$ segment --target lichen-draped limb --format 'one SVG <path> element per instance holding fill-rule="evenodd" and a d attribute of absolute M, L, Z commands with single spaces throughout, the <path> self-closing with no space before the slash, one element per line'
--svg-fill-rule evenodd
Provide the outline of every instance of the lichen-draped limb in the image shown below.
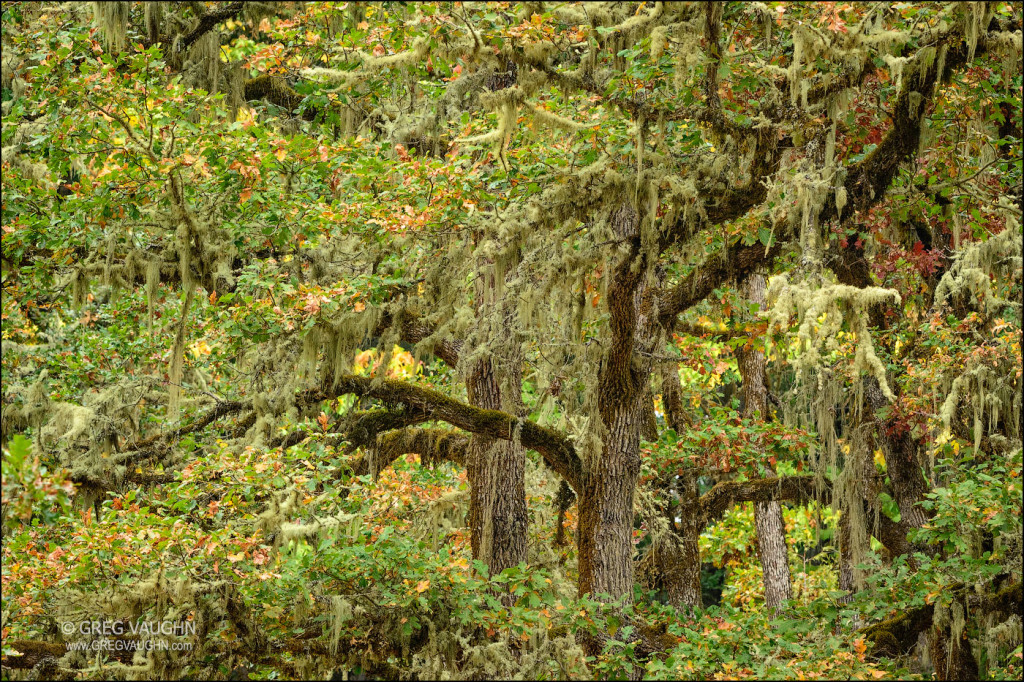
<path fill-rule="evenodd" d="M 421 458 L 421 464 L 428 465 L 442 461 L 448 461 L 464 466 L 470 440 L 470 436 L 448 429 L 426 428 L 404 428 L 386 432 L 377 436 L 372 455 L 365 455 L 357 459 L 352 465 L 353 475 L 377 475 L 389 466 L 398 458 L 406 454 L 418 454 Z"/>
<path fill-rule="evenodd" d="M 949 79 L 954 71 L 966 66 L 972 51 L 961 26 L 954 27 L 936 36 L 935 42 L 944 58 L 937 58 L 933 48 L 930 60 L 926 50 L 918 50 L 913 65 L 915 78 L 904 76 L 902 90 L 896 98 L 889 112 L 893 121 L 892 126 L 875 149 L 861 161 L 849 167 L 844 184 L 847 203 L 864 214 L 884 196 L 901 164 L 918 154 L 924 110 L 937 93 L 938 86 Z M 818 216 L 818 225 L 839 216 L 839 211 L 834 196 L 828 198 Z M 977 37 L 977 55 L 986 50 L 987 35 Z"/>
<path fill-rule="evenodd" d="M 404 310 L 396 314 L 385 311 L 375 331 L 375 335 L 380 336 L 388 329 L 394 325 L 397 317 L 399 333 L 403 341 L 416 345 L 426 342 L 429 346 L 432 353 L 453 369 L 457 367 L 463 343 L 460 339 L 449 337 L 438 339 L 434 338 L 437 330 L 408 311 Z"/>
<path fill-rule="evenodd" d="M 919 634 L 932 626 L 935 613 L 935 604 L 926 605 L 904 611 L 886 620 L 867 627 L 860 631 L 865 640 L 874 644 L 874 653 L 879 656 L 894 657 L 907 653 L 917 644 Z M 945 591 L 953 594 L 954 599 L 966 600 L 973 610 L 1022 616 L 1022 583 L 1018 581 L 985 595 L 972 595 L 974 587 L 961 584 L 949 586 Z"/>
<path fill-rule="evenodd" d="M 813 476 L 786 476 L 778 478 L 761 479 L 739 482 L 732 481 L 719 483 L 700 497 L 700 523 L 705 527 L 718 519 L 735 504 L 748 501 L 761 502 L 776 500 L 786 500 L 803 501 L 817 500 L 828 501 L 831 497 L 831 487 L 827 481 L 820 480 Z"/>
<path fill-rule="evenodd" d="M 333 386 L 323 389 L 308 390 L 297 396 L 297 403 L 307 405 L 335 398 L 348 393 L 375 398 L 387 404 L 402 404 L 407 407 L 425 411 L 430 419 L 443 421 L 469 432 L 511 441 L 521 423 L 520 439 L 523 445 L 538 452 L 550 466 L 576 490 L 584 478 L 583 465 L 571 441 L 563 434 L 501 411 L 473 407 L 436 391 L 396 380 L 348 375 L 341 375 Z"/>
<path fill-rule="evenodd" d="M 208 11 L 201 15 L 195 27 L 188 33 L 178 39 L 174 46 L 175 51 L 180 53 L 184 51 L 220 23 L 238 15 L 245 7 L 246 2 L 233 2 L 222 4 L 215 9 Z"/>
<path fill-rule="evenodd" d="M 290 112 L 296 111 L 302 103 L 304 97 L 288 84 L 286 78 L 270 75 L 263 75 L 244 81 L 244 97 L 245 101 L 265 100 Z M 309 107 L 301 114 L 305 120 L 312 121 L 326 112 L 314 107 Z M 338 103 L 332 106 L 339 115 L 342 108 Z"/>
<path fill-rule="evenodd" d="M 221 401 L 203 415 L 191 423 L 164 433 L 160 433 L 138 441 L 131 445 L 131 450 L 120 454 L 129 455 L 133 452 L 150 447 L 158 443 L 174 441 L 188 434 L 203 430 L 212 423 L 222 417 L 244 410 L 246 403 L 239 401 Z"/>
<path fill-rule="evenodd" d="M 413 408 L 396 410 L 384 409 L 374 409 L 356 412 L 346 416 L 344 425 L 340 428 L 349 442 L 351 448 L 362 447 L 372 447 L 380 434 L 389 431 L 415 425 L 428 420 L 430 415 L 425 410 Z"/>
<path fill-rule="evenodd" d="M 782 251 L 781 243 L 777 241 L 766 249 L 762 244 L 746 245 L 733 245 L 728 248 L 724 259 L 712 256 L 674 287 L 662 292 L 659 307 L 659 312 L 662 324 L 668 327 L 673 325 L 675 317 L 684 312 L 704 299 L 716 288 L 733 279 L 742 280 L 751 273 L 770 264 Z"/>

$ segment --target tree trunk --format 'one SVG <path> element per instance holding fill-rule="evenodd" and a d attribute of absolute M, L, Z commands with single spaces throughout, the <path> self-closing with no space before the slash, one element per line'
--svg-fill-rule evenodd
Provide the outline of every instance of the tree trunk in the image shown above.
<path fill-rule="evenodd" d="M 470 485 L 470 514 L 471 546 L 474 559 L 486 562 L 491 576 L 527 560 L 528 514 L 525 499 L 525 450 L 515 437 L 509 440 L 473 435 L 467 458 L 467 475 Z M 485 314 L 499 308 L 497 328 L 505 342 L 501 351 L 477 361 L 466 378 L 467 396 L 471 404 L 477 407 L 521 414 L 521 353 L 510 341 L 512 334 L 512 315 L 509 302 L 500 297 L 501 287 L 494 270 L 484 261 L 476 284 L 477 322 L 487 328 L 492 320 L 485 320 Z M 508 395 L 503 396 L 501 377 Z"/>
<path fill-rule="evenodd" d="M 893 497 L 900 511 L 901 520 L 913 527 L 920 528 L 927 522 L 928 515 L 924 509 L 918 505 L 930 488 L 919 463 L 917 443 L 907 428 L 891 420 L 880 421 L 875 433 L 886 462 L 886 470 L 891 482 Z M 874 376 L 864 379 L 864 394 L 867 399 L 873 414 L 890 405 Z"/>
<path fill-rule="evenodd" d="M 852 601 L 855 588 L 855 581 L 852 540 L 852 535 L 848 513 L 843 513 L 840 517 L 838 525 L 838 560 L 838 589 L 847 593 L 840 599 L 841 603 L 848 603 Z"/>
<path fill-rule="evenodd" d="M 766 502 L 755 502 L 755 523 L 757 531 L 758 553 L 763 570 L 766 604 L 774 610 L 780 608 L 784 601 L 791 598 L 791 586 L 784 524 L 780 503 L 776 501 Z M 756 347 L 738 351 L 739 366 L 745 392 L 744 417 L 763 419 L 767 416 L 767 389 L 765 381 L 766 361 L 763 350 Z M 746 280 L 747 298 L 763 308 L 765 304 L 766 284 L 763 274 L 753 274 Z M 773 468 L 765 461 L 768 478 L 774 475 Z"/>
<path fill-rule="evenodd" d="M 699 507 L 699 492 L 697 484 L 697 472 L 691 467 L 687 466 L 676 480 L 679 493 L 679 505 L 669 511 L 670 515 L 678 515 L 679 521 L 678 525 L 673 517 L 670 521 L 675 533 L 672 539 L 658 556 L 657 566 L 671 604 L 676 607 L 703 608 L 700 577 L 701 563 L 699 548 L 699 538 L 701 530 Z M 662 401 L 668 426 L 681 436 L 687 427 L 682 397 L 682 388 L 676 364 L 663 364 L 660 368 L 662 387 Z"/>
<path fill-rule="evenodd" d="M 631 601 L 634 576 L 633 555 L 634 495 L 640 468 L 639 439 L 643 415 L 638 401 L 635 396 L 631 405 L 622 405 L 610 422 L 599 464 L 588 475 L 579 498 L 578 560 L 579 564 L 579 594 L 608 594 L 613 599 L 624 597 L 627 601 Z"/>
<path fill-rule="evenodd" d="M 961 599 L 953 603 L 951 611 L 959 616 L 960 623 L 950 622 L 948 613 L 940 613 L 936 610 L 932 628 L 929 632 L 929 653 L 937 680 L 980 680 L 978 664 L 975 660 L 967 637 L 965 617 L 966 608 Z"/>
<path fill-rule="evenodd" d="M 675 608 L 686 607 L 693 609 L 702 609 L 701 574 L 701 561 L 699 547 L 699 537 L 701 532 L 699 498 L 696 472 L 688 468 L 679 479 L 680 501 L 678 512 L 680 520 L 675 538 L 675 554 L 669 558 L 675 563 L 661 567 L 670 602 Z"/>
<path fill-rule="evenodd" d="M 610 315 L 611 337 L 602 361 L 599 380 L 598 408 L 604 427 L 603 448 L 589 468 L 579 495 L 578 561 L 580 594 L 608 594 L 613 598 L 631 602 L 634 579 L 633 553 L 634 497 L 640 469 L 640 439 L 646 420 L 644 405 L 651 368 L 650 356 L 657 317 L 653 296 L 646 285 L 647 274 L 644 257 L 640 251 L 639 216 L 634 208 L 624 204 L 612 217 L 612 227 L 618 238 L 631 244 L 630 251 L 619 260 L 611 274 L 607 297 Z"/>

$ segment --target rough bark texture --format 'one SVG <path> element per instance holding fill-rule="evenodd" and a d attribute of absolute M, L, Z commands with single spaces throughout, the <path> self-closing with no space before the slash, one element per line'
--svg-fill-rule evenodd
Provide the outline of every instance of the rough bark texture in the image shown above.
<path fill-rule="evenodd" d="M 471 543 L 474 558 L 487 562 L 491 576 L 526 560 L 526 537 L 528 521 L 525 499 L 525 451 L 520 443 L 513 440 L 501 440 L 477 434 L 471 442 L 467 459 L 467 472 L 471 487 L 470 517 Z M 487 409 L 501 409 L 501 391 L 490 359 L 480 360 L 467 379 L 468 394 L 471 402 Z"/>
<path fill-rule="evenodd" d="M 666 421 L 669 427 L 681 435 L 689 426 L 686 420 L 686 414 L 683 403 L 683 392 L 676 363 L 660 365 L 660 370 L 662 385 L 662 400 Z"/>
<path fill-rule="evenodd" d="M 785 535 L 785 530 L 780 501 L 774 500 L 767 502 L 755 502 L 755 523 L 757 531 L 758 554 L 763 570 L 766 604 L 773 609 L 777 609 L 792 596 Z M 750 347 L 738 351 L 739 369 L 742 377 L 745 394 L 743 413 L 744 418 L 764 420 L 767 415 L 766 357 L 762 349 Z M 746 287 L 747 299 L 763 308 L 766 300 L 766 282 L 762 273 L 756 273 L 747 278 Z M 765 466 L 771 476 L 775 474 L 766 461 Z"/>
<path fill-rule="evenodd" d="M 908 653 L 918 642 L 919 634 L 932 627 L 935 613 L 935 604 L 927 604 L 920 607 L 902 612 L 891 618 L 863 629 L 862 633 L 865 640 L 875 645 L 873 653 L 877 656 L 893 658 Z M 973 586 L 968 587 L 961 584 L 950 586 L 946 591 L 953 594 L 955 599 L 966 599 L 969 613 L 977 614 L 990 612 L 1007 615 L 1014 614 L 1021 616 L 1024 612 L 1021 605 L 1022 583 L 1017 581 L 984 596 L 972 595 Z M 969 677 L 961 679 L 977 679 Z"/>
<path fill-rule="evenodd" d="M 978 666 L 973 655 L 967 636 L 966 628 L 961 632 L 957 633 L 953 632 L 950 623 L 941 624 L 935 623 L 929 633 L 929 642 L 930 656 L 936 680 L 976 680 L 980 679 Z"/>
<path fill-rule="evenodd" d="M 679 505 L 669 509 L 670 516 L 680 518 L 677 524 L 674 517 L 669 520 L 675 536 L 659 551 L 657 565 L 670 603 L 677 607 L 703 608 L 700 579 L 701 565 L 699 546 L 699 537 L 702 529 L 696 471 L 687 466 L 676 480 L 679 496 Z M 685 418 L 682 389 L 677 364 L 661 364 L 662 399 L 667 425 L 681 435 L 688 427 Z"/>
<path fill-rule="evenodd" d="M 849 517 L 848 513 L 840 516 L 838 532 L 839 536 L 838 586 L 840 590 L 848 593 L 839 599 L 843 603 L 848 603 L 852 600 L 855 587 L 852 539 Z"/>
<path fill-rule="evenodd" d="M 699 536 L 704 527 L 700 525 L 700 503 L 696 471 L 685 471 L 679 480 L 680 492 L 678 535 L 678 554 L 676 566 L 666 577 L 671 579 L 669 583 L 669 598 L 674 606 L 685 606 L 693 608 L 703 608 L 700 577 L 701 573 L 701 561 L 699 547 Z"/>
<path fill-rule="evenodd" d="M 925 524 L 929 516 L 918 503 L 923 500 L 930 487 L 922 471 L 918 454 L 918 443 L 911 435 L 907 427 L 891 420 L 880 420 L 876 433 L 876 438 L 885 457 L 886 467 L 892 486 L 892 492 L 901 514 L 901 520 L 912 527 L 919 528 Z M 877 381 L 872 376 L 864 380 L 864 393 L 873 413 L 888 406 L 888 401 L 882 393 Z"/>
<path fill-rule="evenodd" d="M 609 284 L 608 299 L 611 316 L 611 340 L 600 371 L 598 408 L 605 428 L 603 449 L 589 470 L 579 496 L 580 517 L 578 538 L 579 594 L 606 594 L 631 601 L 634 578 L 633 549 L 634 496 L 641 464 L 639 446 L 644 423 L 643 401 L 650 372 L 650 362 L 643 366 L 634 353 L 639 343 L 649 345 L 653 301 L 646 286 L 644 260 L 639 251 L 639 221 L 635 209 L 624 205 L 613 217 L 613 228 L 620 239 L 632 241 L 632 248 L 618 261 Z"/>
<path fill-rule="evenodd" d="M 471 441 L 467 458 L 467 474 L 471 487 L 470 517 L 471 545 L 474 558 L 487 563 L 491 576 L 526 560 L 528 520 L 525 498 L 525 450 L 518 438 L 498 439 L 482 434 L 475 434 Z M 521 397 L 522 357 L 511 341 L 500 343 L 500 352 L 488 354 L 473 365 L 466 379 L 467 396 L 471 404 L 490 410 L 506 410 L 518 416 L 522 413 Z M 496 326 L 504 339 L 509 339 L 513 330 L 512 313 L 500 296 L 501 283 L 487 262 L 481 260 L 481 273 L 476 282 L 477 324 L 491 324 L 487 317 L 496 314 L 501 319 Z M 509 395 L 502 396 L 502 377 Z"/>
<path fill-rule="evenodd" d="M 319 403 L 347 393 L 375 398 L 389 404 L 400 404 L 409 409 L 424 410 L 430 420 L 440 420 L 472 433 L 510 440 L 521 425 L 520 439 L 523 446 L 537 451 L 554 471 L 560 475 L 575 489 L 583 483 L 583 466 L 571 442 L 561 433 L 498 410 L 485 409 L 466 404 L 439 392 L 402 381 L 353 375 L 341 375 L 336 382 L 328 381 L 319 389 L 300 392 L 296 398 L 297 405 L 304 406 Z M 253 414 L 243 426 L 247 429 L 256 420 Z"/>

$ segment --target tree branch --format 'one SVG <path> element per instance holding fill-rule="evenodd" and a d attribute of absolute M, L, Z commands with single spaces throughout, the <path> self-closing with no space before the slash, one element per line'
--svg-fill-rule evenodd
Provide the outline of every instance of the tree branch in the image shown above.
<path fill-rule="evenodd" d="M 780 478 L 762 479 L 740 482 L 731 481 L 717 484 L 700 498 L 700 527 L 705 527 L 722 516 L 731 507 L 737 503 L 750 501 L 765 502 L 775 500 L 796 500 L 805 501 L 815 499 L 828 500 L 831 496 L 831 487 L 826 480 L 821 486 L 813 476 L 786 476 Z"/>
<path fill-rule="evenodd" d="M 245 2 L 232 2 L 204 14 L 200 18 L 195 28 L 176 42 L 174 49 L 179 53 L 183 52 L 218 24 L 234 17 L 244 8 Z"/>
<path fill-rule="evenodd" d="M 539 453 L 551 468 L 561 475 L 576 490 L 582 484 L 584 473 L 583 465 L 571 442 L 562 434 L 524 419 L 522 420 L 504 412 L 473 407 L 431 389 L 389 379 L 344 375 L 332 387 L 325 390 L 308 390 L 297 396 L 300 404 L 313 404 L 348 393 L 375 398 L 388 404 L 399 404 L 425 412 L 429 419 L 443 421 L 469 432 L 506 440 L 514 439 L 518 430 L 522 445 Z"/>
<path fill-rule="evenodd" d="M 464 466 L 466 455 L 470 441 L 470 436 L 448 429 L 405 428 L 387 432 L 377 437 L 373 454 L 360 457 L 352 466 L 353 473 L 358 476 L 370 474 L 375 477 L 401 456 L 407 454 L 418 454 L 421 458 L 421 464 L 429 466 L 442 461 L 449 461 Z"/>
<path fill-rule="evenodd" d="M 777 239 L 768 249 L 758 242 L 749 246 L 738 244 L 728 248 L 724 259 L 713 255 L 676 286 L 662 294 L 659 308 L 661 321 L 666 328 L 674 325 L 674 318 L 704 299 L 716 288 L 731 280 L 742 280 L 759 267 L 769 265 L 781 252 L 781 242 Z"/>

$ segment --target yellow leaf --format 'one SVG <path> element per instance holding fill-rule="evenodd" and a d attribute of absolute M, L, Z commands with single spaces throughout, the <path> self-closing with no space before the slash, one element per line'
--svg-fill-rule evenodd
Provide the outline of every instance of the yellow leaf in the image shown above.
<path fill-rule="evenodd" d="M 421 593 L 425 591 L 429 588 L 430 584 L 429 578 L 419 582 L 415 588 L 417 593 Z"/>

